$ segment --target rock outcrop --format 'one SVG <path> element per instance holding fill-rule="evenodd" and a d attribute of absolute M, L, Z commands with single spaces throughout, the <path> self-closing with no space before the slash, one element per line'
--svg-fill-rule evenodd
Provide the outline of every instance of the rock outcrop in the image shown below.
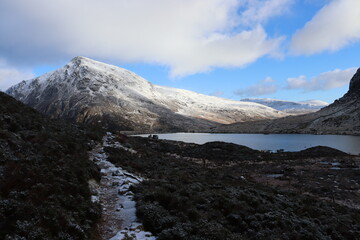
<path fill-rule="evenodd" d="M 360 67 L 352 78 L 350 82 L 350 85 L 349 90 L 345 96 L 345 97 L 347 96 L 360 97 Z"/>

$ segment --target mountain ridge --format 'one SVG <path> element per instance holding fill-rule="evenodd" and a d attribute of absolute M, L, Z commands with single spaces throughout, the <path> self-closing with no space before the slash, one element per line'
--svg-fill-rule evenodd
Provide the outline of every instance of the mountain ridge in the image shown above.
<path fill-rule="evenodd" d="M 185 90 L 154 85 L 143 78 L 125 69 L 103 63 L 84 57 L 75 57 L 67 64 L 61 68 L 31 80 L 24 81 L 8 89 L 6 93 L 44 113 L 54 118 L 63 118 L 88 123 L 100 123 L 110 129 L 123 130 L 131 130 L 147 132 L 162 131 L 207 131 L 211 128 L 219 125 L 243 121 L 275 118 L 285 116 L 286 114 L 260 104 L 230 100 L 205 95 Z"/>
<path fill-rule="evenodd" d="M 237 123 L 218 127 L 212 130 L 214 132 L 228 132 L 251 133 L 290 133 L 313 134 L 337 134 L 360 135 L 360 67 L 350 81 L 348 92 L 342 97 L 336 100 L 331 104 L 314 113 L 297 116 L 291 116 L 270 120 L 265 120 L 243 123 Z"/>
<path fill-rule="evenodd" d="M 326 102 L 318 100 L 297 101 L 289 101 L 276 99 L 264 98 L 246 98 L 240 100 L 242 101 L 259 103 L 277 110 L 292 114 L 297 115 L 313 112 L 317 111 L 324 107 L 328 105 Z"/>

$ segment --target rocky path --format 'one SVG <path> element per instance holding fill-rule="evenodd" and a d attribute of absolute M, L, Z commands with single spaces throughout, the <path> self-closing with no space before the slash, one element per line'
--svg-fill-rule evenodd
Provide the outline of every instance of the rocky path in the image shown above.
<path fill-rule="evenodd" d="M 90 157 L 101 169 L 102 178 L 100 183 L 96 183 L 95 181 L 91 181 L 88 183 L 93 194 L 92 200 L 101 204 L 103 211 L 102 218 L 99 225 L 99 234 L 102 240 L 119 240 L 123 239 L 146 240 L 152 240 L 157 239 L 149 232 L 145 232 L 142 225 L 137 222 L 136 215 L 135 201 L 133 199 L 133 194 L 129 189 L 132 184 L 137 184 L 143 180 L 139 177 L 134 175 L 113 164 L 107 160 L 108 156 L 104 151 L 104 147 L 108 146 L 116 148 L 124 148 L 120 143 L 116 141 L 111 133 L 107 133 L 103 138 L 103 143 L 90 152 Z M 131 149 L 126 150 L 133 151 Z"/>

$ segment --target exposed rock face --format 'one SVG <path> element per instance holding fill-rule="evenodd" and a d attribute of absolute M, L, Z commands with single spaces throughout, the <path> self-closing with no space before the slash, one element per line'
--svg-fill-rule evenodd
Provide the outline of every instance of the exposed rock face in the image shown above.
<path fill-rule="evenodd" d="M 220 98 L 208 96 L 184 90 L 153 85 L 148 81 L 129 71 L 118 67 L 102 63 L 83 57 L 77 57 L 62 68 L 29 81 L 24 81 L 8 89 L 7 93 L 21 101 L 54 118 L 61 118 L 74 120 L 78 122 L 93 123 L 99 123 L 107 128 L 119 130 L 154 131 L 207 131 L 212 127 L 225 123 L 226 124 L 237 122 L 281 117 L 287 115 L 280 111 L 255 103 L 227 100 Z"/>
<path fill-rule="evenodd" d="M 345 96 L 352 95 L 354 97 L 360 97 L 360 67 L 352 78 L 350 82 L 349 90 Z"/>
<path fill-rule="evenodd" d="M 351 80 L 349 90 L 344 96 L 333 103 L 317 112 L 299 116 L 294 116 L 271 120 L 258 121 L 245 123 L 237 123 L 219 127 L 213 130 L 216 132 L 231 132 L 254 133 L 299 133 L 322 134 L 341 134 L 360 135 L 360 70 L 359 68 Z"/>

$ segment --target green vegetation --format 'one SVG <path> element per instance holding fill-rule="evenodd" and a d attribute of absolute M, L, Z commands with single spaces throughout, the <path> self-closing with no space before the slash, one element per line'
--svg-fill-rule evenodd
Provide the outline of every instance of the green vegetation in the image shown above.
<path fill-rule="evenodd" d="M 99 170 L 88 158 L 87 152 L 90 148 L 89 144 L 90 140 L 99 140 L 102 134 L 99 130 L 80 127 L 63 122 L 50 120 L 28 107 L 0 92 L 0 239 L 90 239 L 94 227 L 101 214 L 99 206 L 91 202 L 87 180 L 92 179 L 100 180 Z"/>

